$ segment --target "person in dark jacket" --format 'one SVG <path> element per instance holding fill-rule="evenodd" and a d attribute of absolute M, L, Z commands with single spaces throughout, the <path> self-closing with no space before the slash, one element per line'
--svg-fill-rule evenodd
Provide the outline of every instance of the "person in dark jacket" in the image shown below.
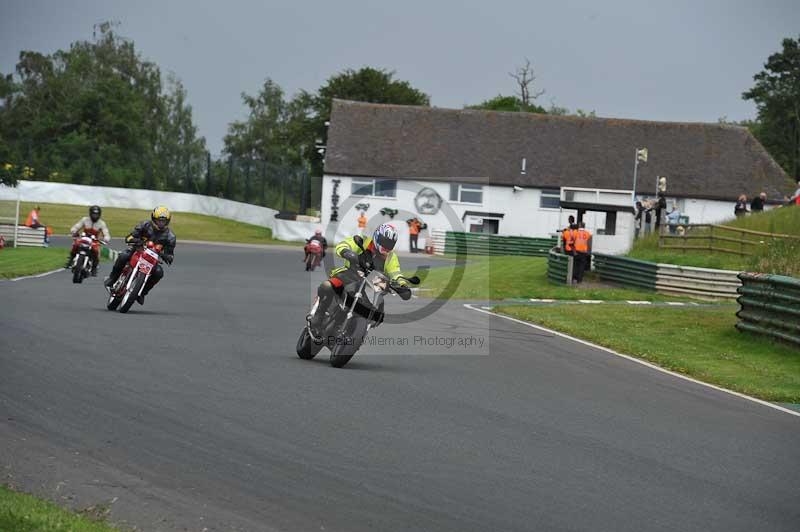
<path fill-rule="evenodd" d="M 752 212 L 759 212 L 763 211 L 766 203 L 767 196 L 765 192 L 761 192 L 759 196 L 756 197 L 752 200 L 750 208 Z"/>
<path fill-rule="evenodd" d="M 168 226 L 171 220 L 171 212 L 164 206 L 157 206 L 151 213 L 151 220 L 143 221 L 136 225 L 131 233 L 126 237 L 125 241 L 130 247 L 125 251 L 120 253 L 113 267 L 111 274 L 105 279 L 104 284 L 109 290 L 117 281 L 125 266 L 130 260 L 135 245 L 150 241 L 161 246 L 161 258 L 170 265 L 173 261 L 176 244 L 176 236 Z M 144 298 L 161 279 L 164 274 L 163 269 L 160 264 L 155 266 L 141 295 L 137 297 L 137 303 L 144 304 Z"/>
<path fill-rule="evenodd" d="M 747 208 L 747 198 L 745 194 L 740 195 L 736 204 L 734 208 L 734 213 L 736 217 L 740 217 L 745 215 L 749 212 Z"/>

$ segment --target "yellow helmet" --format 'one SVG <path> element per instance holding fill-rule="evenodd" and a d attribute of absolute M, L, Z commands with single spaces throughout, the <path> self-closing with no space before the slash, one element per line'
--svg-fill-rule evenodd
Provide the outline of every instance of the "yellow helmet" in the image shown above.
<path fill-rule="evenodd" d="M 154 208 L 151 214 L 151 219 L 154 225 L 160 230 L 162 230 L 168 226 L 171 220 L 171 213 L 166 206 L 158 206 Z"/>

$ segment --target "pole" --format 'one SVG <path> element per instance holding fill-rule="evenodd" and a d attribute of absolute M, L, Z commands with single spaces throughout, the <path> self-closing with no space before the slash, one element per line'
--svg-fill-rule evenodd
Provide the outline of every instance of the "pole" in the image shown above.
<path fill-rule="evenodd" d="M 206 189 L 206 195 L 208 196 L 212 195 L 212 182 L 211 161 L 211 157 L 210 152 L 207 152 L 207 162 Z"/>
<path fill-rule="evenodd" d="M 639 149 L 635 148 L 635 158 L 634 173 L 633 184 L 632 197 L 632 201 L 635 207 L 636 187 L 637 183 L 638 165 L 639 160 L 638 155 L 638 150 Z"/>
<path fill-rule="evenodd" d="M 261 204 L 265 206 L 267 205 L 266 196 L 266 190 L 267 168 L 267 164 L 266 160 L 263 160 L 262 163 L 261 190 Z"/>
<path fill-rule="evenodd" d="M 18 180 L 17 184 L 18 194 L 15 211 L 14 237 L 14 248 L 17 248 L 18 244 L 19 215 L 20 204 L 21 198 L 21 190 L 20 188 L 21 184 Z"/>

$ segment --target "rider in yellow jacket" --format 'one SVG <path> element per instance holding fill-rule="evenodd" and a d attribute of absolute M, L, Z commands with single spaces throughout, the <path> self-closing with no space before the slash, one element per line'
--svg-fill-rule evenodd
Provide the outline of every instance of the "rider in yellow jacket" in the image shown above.
<path fill-rule="evenodd" d="M 345 260 L 344 266 L 333 269 L 330 273 L 330 278 L 322 283 L 318 288 L 319 304 L 315 313 L 309 316 L 309 322 L 312 328 L 317 332 L 328 308 L 337 296 L 341 295 L 345 284 L 357 279 L 359 268 L 366 266 L 370 269 L 382 271 L 395 283 L 402 289 L 396 291 L 404 299 L 410 298 L 411 292 L 405 280 L 400 278 L 401 272 L 399 260 L 396 254 L 393 250 L 397 241 L 397 230 L 390 224 L 384 223 L 375 230 L 372 236 L 364 238 L 360 246 L 354 237 L 346 239 L 335 246 L 335 254 Z"/>

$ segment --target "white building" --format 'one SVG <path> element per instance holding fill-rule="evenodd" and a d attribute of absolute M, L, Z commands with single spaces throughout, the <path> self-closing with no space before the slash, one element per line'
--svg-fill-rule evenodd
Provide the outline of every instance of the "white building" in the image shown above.
<path fill-rule="evenodd" d="M 649 159 L 638 166 L 636 199 L 655 198 L 658 175 L 667 177 L 667 200 L 670 210 L 674 202 L 691 223 L 716 223 L 732 217 L 735 200 L 742 192 L 750 197 L 764 190 L 776 204 L 791 187 L 788 177 L 744 127 L 715 124 L 691 124 L 574 117 L 358 103 L 335 100 L 330 120 L 322 193 L 322 223 L 337 223 L 336 240 L 357 233 L 358 205 L 368 204 L 369 228 L 391 219 L 379 211 L 389 209 L 398 211 L 393 220 L 403 236 L 401 249 L 409 249 L 405 220 L 417 216 L 432 229 L 438 229 L 536 237 L 549 237 L 567 224 L 567 215 L 580 215 L 594 235 L 596 251 L 623 252 L 631 245 L 634 228 L 632 185 L 636 148 L 647 147 Z"/>

